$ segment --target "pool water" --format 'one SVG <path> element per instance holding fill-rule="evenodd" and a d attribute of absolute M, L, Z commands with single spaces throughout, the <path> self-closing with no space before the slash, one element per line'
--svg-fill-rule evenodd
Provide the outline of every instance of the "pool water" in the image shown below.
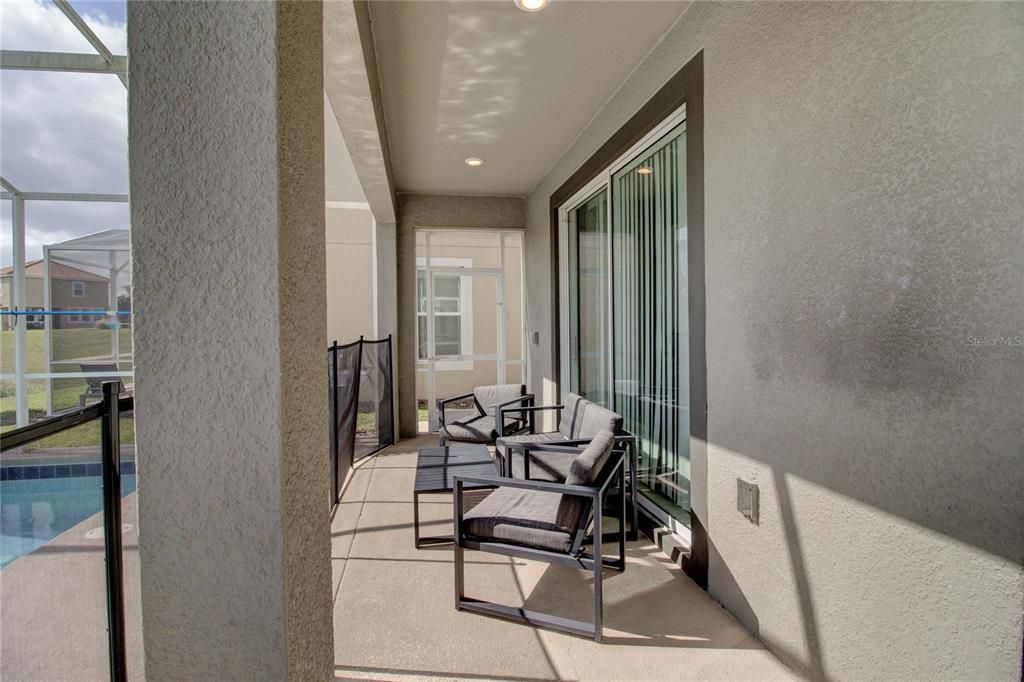
<path fill-rule="evenodd" d="M 0 568 L 34 551 L 73 526 L 102 511 L 102 482 L 100 476 L 72 476 L 74 477 L 0 481 Z M 122 496 L 135 490 L 135 475 L 121 474 Z"/>

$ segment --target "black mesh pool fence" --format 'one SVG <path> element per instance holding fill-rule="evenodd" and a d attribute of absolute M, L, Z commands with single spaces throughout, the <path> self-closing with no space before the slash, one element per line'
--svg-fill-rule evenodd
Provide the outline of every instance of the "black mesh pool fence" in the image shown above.
<path fill-rule="evenodd" d="M 344 345 L 332 344 L 328 351 L 331 434 L 331 463 L 334 500 L 338 500 L 346 476 L 354 461 L 374 453 L 394 442 L 394 416 L 392 356 L 392 340 L 390 334 L 386 339 L 374 340 L 363 339 Z"/>

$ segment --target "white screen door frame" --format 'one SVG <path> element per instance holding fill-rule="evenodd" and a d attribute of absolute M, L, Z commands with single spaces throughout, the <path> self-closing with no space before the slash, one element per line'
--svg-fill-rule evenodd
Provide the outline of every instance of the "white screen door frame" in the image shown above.
<path fill-rule="evenodd" d="M 420 341 L 419 336 L 420 324 L 416 325 L 417 371 L 426 371 L 428 430 L 435 431 L 438 425 L 437 400 L 449 396 L 439 396 L 437 390 L 437 372 L 449 369 L 458 369 L 461 362 L 470 365 L 478 361 L 494 361 L 496 368 L 493 384 L 507 384 L 509 367 L 520 366 L 520 382 L 526 383 L 526 354 L 525 306 L 519 305 L 522 312 L 521 328 L 523 357 L 518 359 L 508 359 L 506 344 L 506 290 L 508 262 L 506 256 L 507 244 L 510 234 L 520 238 L 520 252 L 524 253 L 522 232 L 499 232 L 499 267 L 473 267 L 467 259 L 431 256 L 431 237 L 439 233 L 448 232 L 469 234 L 482 232 L 478 230 L 439 229 L 422 229 L 416 231 L 424 236 L 424 256 L 417 255 L 417 277 L 424 272 L 426 291 L 426 306 L 427 358 L 419 358 Z M 436 347 L 436 319 L 438 315 L 434 303 L 434 279 L 437 274 L 457 275 L 462 278 L 463 288 L 475 278 L 491 278 L 495 281 L 497 296 L 494 321 L 496 332 L 496 353 L 467 353 L 438 355 Z M 520 297 L 521 304 L 525 299 L 525 257 L 520 257 L 520 292 L 510 292 Z M 463 345 L 475 350 L 477 346 L 472 339 L 474 319 L 468 331 L 468 340 L 463 328 Z M 472 308 L 472 297 L 463 301 Z M 417 290 L 417 316 L 419 316 L 419 294 Z"/>

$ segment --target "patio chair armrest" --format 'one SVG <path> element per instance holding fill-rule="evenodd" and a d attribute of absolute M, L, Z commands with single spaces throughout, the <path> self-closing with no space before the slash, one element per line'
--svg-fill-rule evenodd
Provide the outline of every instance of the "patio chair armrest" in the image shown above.
<path fill-rule="evenodd" d="M 635 436 L 628 433 L 622 433 L 624 434 L 615 435 L 614 438 L 616 444 L 623 443 L 635 443 Z M 573 440 L 559 441 L 559 445 L 585 446 L 591 442 L 591 439 L 575 439 Z"/>
<path fill-rule="evenodd" d="M 448 403 L 473 397 L 475 395 L 471 392 L 466 394 L 437 400 L 437 404 L 439 411 L 439 419 L 442 426 L 446 425 L 445 414 L 445 405 Z"/>
<path fill-rule="evenodd" d="M 534 399 L 536 395 L 528 393 L 505 402 L 494 405 L 496 412 L 496 417 L 500 417 L 502 412 L 519 412 L 532 406 L 530 404 Z M 505 409 L 509 406 L 524 402 L 522 401 L 527 401 L 526 405 L 517 408 Z"/>
<path fill-rule="evenodd" d="M 505 435 L 504 431 L 506 414 L 513 413 L 519 413 L 518 418 L 521 421 L 525 416 L 522 410 L 531 406 L 535 398 L 534 394 L 528 393 L 511 400 L 495 405 L 495 423 L 498 437 Z M 510 406 L 526 402 L 518 408 L 506 409 Z"/>
<path fill-rule="evenodd" d="M 517 407 L 516 411 L 528 412 L 538 412 L 546 410 L 560 410 L 564 409 L 564 405 L 549 405 L 545 406 L 534 406 L 518 408 Z"/>
<path fill-rule="evenodd" d="M 585 445 L 574 445 L 570 443 L 554 442 L 543 441 L 541 442 L 525 442 L 509 444 L 514 448 L 517 446 L 522 446 L 522 451 L 527 455 L 538 452 L 547 452 L 569 454 L 580 454 L 585 449 Z"/>
<path fill-rule="evenodd" d="M 456 474 L 453 478 L 454 486 L 457 493 L 461 492 L 463 483 L 481 487 L 491 485 L 498 487 L 507 487 L 544 492 L 550 492 L 590 498 L 596 498 L 602 490 L 594 487 L 571 485 L 546 481 L 527 480 L 485 476 L 473 476 Z"/>

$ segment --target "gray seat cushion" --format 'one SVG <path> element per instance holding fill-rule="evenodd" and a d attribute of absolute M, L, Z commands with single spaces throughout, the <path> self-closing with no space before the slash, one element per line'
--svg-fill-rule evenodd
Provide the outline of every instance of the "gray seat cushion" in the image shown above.
<path fill-rule="evenodd" d="M 565 480 L 566 485 L 583 486 L 594 486 L 609 460 L 615 443 L 614 434 L 608 430 L 602 430 L 595 434 L 590 443 L 583 451 L 571 461 L 568 474 Z M 563 495 L 558 508 L 556 522 L 559 526 L 573 528 L 578 524 L 590 501 L 579 496 Z"/>
<path fill-rule="evenodd" d="M 562 403 L 564 407 L 561 412 L 558 429 L 567 439 L 572 439 L 576 429 L 577 420 L 579 416 L 580 407 L 586 402 L 582 397 L 574 393 L 568 393 Z"/>
<path fill-rule="evenodd" d="M 570 530 L 558 524 L 557 520 L 562 494 L 499 487 L 478 505 L 464 515 L 464 531 L 475 539 L 496 541 L 563 552 L 569 551 L 572 540 Z"/>
<path fill-rule="evenodd" d="M 565 482 L 570 470 L 572 463 L 576 456 L 574 453 L 538 452 L 531 454 L 529 472 L 531 480 L 535 480 L 559 482 Z M 512 478 L 525 478 L 525 470 L 522 453 L 514 450 L 511 454 L 512 460 Z"/>
<path fill-rule="evenodd" d="M 475 404 L 482 414 L 495 417 L 495 406 L 505 403 L 525 394 L 525 386 L 520 384 L 507 384 L 503 385 L 476 386 L 473 391 Z"/>
<path fill-rule="evenodd" d="M 490 416 L 479 416 L 468 419 L 458 420 L 439 429 L 439 436 L 448 441 L 483 443 L 493 442 L 497 436 L 494 418 Z"/>
<path fill-rule="evenodd" d="M 594 438 L 599 431 L 606 430 L 614 434 L 620 433 L 622 429 L 623 419 L 620 415 L 608 409 L 589 401 L 584 401 L 579 410 L 579 414 L 576 419 L 572 439 L 587 440 Z"/>
<path fill-rule="evenodd" d="M 498 487 L 485 499 L 464 515 L 464 532 L 475 538 L 564 552 L 571 548 L 573 533 L 585 521 L 582 517 L 591 501 L 578 496 L 505 487 Z M 571 485 L 594 486 L 607 463 L 614 445 L 614 435 L 608 431 L 600 431 L 582 453 L 571 457 L 566 483 Z"/>
<path fill-rule="evenodd" d="M 566 440 L 566 437 L 560 432 L 549 432 L 533 434 L 523 434 L 512 436 L 504 436 L 501 440 L 508 443 L 534 443 L 553 442 Z M 500 454 L 505 455 L 505 446 L 501 443 L 497 443 L 497 449 Z"/>
<path fill-rule="evenodd" d="M 602 430 L 595 434 L 590 443 L 583 451 L 572 460 L 565 482 L 567 485 L 582 486 L 590 486 L 596 484 L 599 476 L 610 458 L 615 444 L 614 433 L 609 430 Z"/>

